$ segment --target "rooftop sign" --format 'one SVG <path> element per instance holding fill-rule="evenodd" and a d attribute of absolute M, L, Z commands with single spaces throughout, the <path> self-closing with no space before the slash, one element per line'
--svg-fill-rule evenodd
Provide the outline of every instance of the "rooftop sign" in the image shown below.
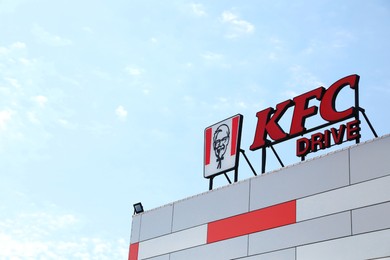
<path fill-rule="evenodd" d="M 290 139 L 344 120 L 349 118 L 358 116 L 357 108 L 359 107 L 358 100 L 358 89 L 359 75 L 351 75 L 337 81 L 327 89 L 323 87 L 319 87 L 315 89 L 294 98 L 285 101 L 278 104 L 275 109 L 270 107 L 264 110 L 257 112 L 256 116 L 258 120 L 254 140 L 249 149 L 256 150 L 270 145 L 267 141 L 267 136 L 274 140 L 272 144 L 284 141 Z M 341 89 L 347 86 L 354 90 L 352 93 L 355 97 L 355 106 L 342 111 L 337 111 L 335 106 L 337 97 Z M 290 128 L 288 132 L 281 128 L 278 122 L 290 107 L 294 107 L 292 120 Z M 320 115 L 327 123 L 308 130 L 305 126 L 306 119 L 317 114 L 319 109 Z M 316 99 L 321 102 L 319 107 L 315 106 L 308 106 L 311 99 Z M 357 133 L 356 138 L 361 137 Z"/>
<path fill-rule="evenodd" d="M 224 120 L 205 129 L 205 144 L 204 173 L 204 177 L 207 178 L 229 171 L 233 170 L 237 168 L 240 148 L 240 141 L 243 117 L 243 116 L 239 114 Z"/>
<path fill-rule="evenodd" d="M 266 148 L 271 148 L 282 166 L 284 166 L 273 146 L 279 143 L 301 136 L 296 142 L 296 155 L 303 160 L 308 153 L 313 152 L 349 141 L 360 142 L 360 124 L 359 111 L 364 116 L 375 137 L 378 137 L 366 115 L 364 109 L 359 106 L 359 75 L 353 74 L 338 80 L 327 89 L 321 86 L 305 93 L 277 104 L 275 108 L 270 107 L 256 113 L 257 121 L 253 142 L 250 146 L 251 151 L 262 149 L 262 173 L 265 173 L 266 157 Z M 240 143 L 241 127 L 243 116 L 237 115 L 205 129 L 205 151 L 204 178 L 210 178 L 210 187 L 212 187 L 212 177 L 224 173 L 227 178 L 226 172 L 235 169 L 235 182 L 237 179 L 238 153 L 242 152 L 255 175 L 256 173 L 245 155 L 244 150 L 240 150 Z M 339 93 L 344 88 L 350 88 L 349 95 L 353 96 L 354 102 L 351 107 L 340 111 L 336 109 Z M 289 129 L 283 129 L 279 123 L 288 109 L 292 109 L 292 116 Z M 319 116 L 323 123 L 307 129 L 306 122 L 307 118 Z M 350 121 L 320 132 L 316 132 L 308 138 L 303 136 L 311 132 L 317 131 L 346 120 Z M 312 100 L 319 100 L 319 106 L 309 104 Z"/>

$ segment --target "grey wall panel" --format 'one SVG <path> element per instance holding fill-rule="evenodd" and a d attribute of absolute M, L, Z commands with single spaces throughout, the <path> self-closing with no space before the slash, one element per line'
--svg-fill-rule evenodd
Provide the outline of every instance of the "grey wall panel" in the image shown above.
<path fill-rule="evenodd" d="M 203 246 L 196 247 L 181 251 L 172 253 L 170 259 L 171 260 L 224 260 L 237 258 L 247 256 L 248 236 L 242 236 L 236 238 L 210 244 Z"/>
<path fill-rule="evenodd" d="M 372 232 L 328 241 L 304 246 L 297 248 L 297 260 L 349 260 L 361 260 L 365 259 L 378 260 L 390 256 L 390 230 L 382 230 L 384 231 Z"/>
<path fill-rule="evenodd" d="M 357 234 L 367 232 L 388 228 L 390 228 L 390 202 L 385 203 L 376 205 L 355 210 L 352 211 L 352 228 L 353 234 Z"/>
<path fill-rule="evenodd" d="M 244 258 L 240 258 L 243 260 L 296 260 L 295 255 L 295 248 L 291 248 L 283 250 L 277 251 L 276 251 L 264 254 L 257 255 Z"/>
<path fill-rule="evenodd" d="M 290 225 L 261 232 L 249 235 L 249 255 L 258 254 L 282 249 L 315 242 L 351 235 L 351 220 L 350 211 L 311 220 L 305 221 Z"/>
<path fill-rule="evenodd" d="M 390 135 L 386 135 L 371 142 L 361 144 L 350 149 L 351 176 L 351 183 L 355 183 L 379 177 L 390 174 L 390 162 L 389 158 L 390 152 Z"/>
<path fill-rule="evenodd" d="M 142 215 L 134 215 L 132 218 L 132 225 L 131 230 L 130 243 L 134 243 L 139 242 L 140 233 L 141 221 Z"/>
<path fill-rule="evenodd" d="M 284 202 L 336 188 L 345 186 L 349 184 L 349 161 L 348 150 L 337 152 L 324 157 L 317 158 L 279 171 L 251 179 L 250 210 L 253 210 Z"/>
<path fill-rule="evenodd" d="M 140 235 L 140 241 L 141 241 L 167 234 L 171 232 L 172 224 L 173 205 L 171 204 L 143 213 L 142 215 Z"/>
<path fill-rule="evenodd" d="M 181 230 L 187 228 L 217 220 L 231 216 L 243 213 L 248 211 L 249 199 L 249 180 L 247 180 L 203 194 L 184 200 L 175 203 L 174 206 L 173 231 Z"/>
<path fill-rule="evenodd" d="M 304 220 L 321 216 L 358 208 L 386 202 L 390 200 L 390 176 L 384 176 L 386 177 L 377 178 L 372 180 L 359 183 L 338 189 L 326 192 L 301 199 L 297 200 L 297 221 Z"/>
<path fill-rule="evenodd" d="M 139 260 L 157 256 L 167 254 L 171 252 L 177 251 L 206 244 L 207 240 L 207 225 L 202 225 L 170 234 L 141 242 L 139 246 Z"/>

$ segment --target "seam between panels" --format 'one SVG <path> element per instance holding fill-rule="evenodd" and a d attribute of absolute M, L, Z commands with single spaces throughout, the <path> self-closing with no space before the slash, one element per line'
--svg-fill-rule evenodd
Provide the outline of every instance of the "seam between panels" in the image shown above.
<path fill-rule="evenodd" d="M 350 152 L 351 154 L 351 149 L 348 149 L 348 171 L 349 181 L 349 185 L 351 185 L 351 157 Z"/>

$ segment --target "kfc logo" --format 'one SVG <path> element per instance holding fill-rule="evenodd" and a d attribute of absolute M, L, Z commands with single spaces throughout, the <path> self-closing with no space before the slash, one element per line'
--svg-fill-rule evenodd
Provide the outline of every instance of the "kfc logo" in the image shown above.
<path fill-rule="evenodd" d="M 213 147 L 215 155 L 217 158 L 216 160 L 218 164 L 217 169 L 221 169 L 222 160 L 224 159 L 224 155 L 227 149 L 229 143 L 230 137 L 230 131 L 229 127 L 225 124 L 223 124 L 218 127 L 214 133 L 213 140 Z"/>
<path fill-rule="evenodd" d="M 243 116 L 241 115 L 236 115 L 205 129 L 205 148 L 204 171 L 204 177 L 207 178 L 235 169 L 238 163 L 238 155 L 240 147 L 240 139 Z"/>
<path fill-rule="evenodd" d="M 359 113 L 363 115 L 374 136 L 378 137 L 366 114 L 364 109 L 359 106 L 359 75 L 353 74 L 336 81 L 329 88 L 319 87 L 293 98 L 277 104 L 275 108 L 270 107 L 256 113 L 257 121 L 254 139 L 250 147 L 252 151 L 262 149 L 262 167 L 261 172 L 265 174 L 266 166 L 267 148 L 270 148 L 283 168 L 285 166 L 273 146 L 281 142 L 298 137 L 296 143 L 296 155 L 304 161 L 307 154 L 349 141 L 360 142 L 361 123 Z M 243 116 L 239 114 L 224 120 L 205 129 L 204 164 L 204 177 L 210 179 L 210 189 L 212 189 L 213 177 L 224 173 L 230 184 L 231 182 L 226 172 L 235 170 L 235 181 L 237 181 L 239 156 L 240 151 L 255 175 L 258 176 L 245 154 L 244 150 L 240 149 L 241 132 Z M 346 94 L 354 98 L 354 105 L 340 110 L 336 108 L 340 91 L 344 89 Z M 291 119 L 287 119 L 287 123 L 291 122 L 288 129 L 278 123 L 291 108 Z M 306 120 L 315 116 L 321 120 L 314 120 L 319 123 L 311 127 L 307 127 Z M 339 122 L 338 126 L 327 128 Z M 311 136 L 303 136 L 312 132 Z"/>
<path fill-rule="evenodd" d="M 358 99 L 358 89 L 359 75 L 351 75 L 337 81 L 327 89 L 320 87 L 303 94 L 292 99 L 287 100 L 278 104 L 275 109 L 271 107 L 256 113 L 258 120 L 254 140 L 249 150 L 255 150 L 290 139 L 353 117 L 355 117 L 354 121 L 345 125 L 341 125 L 339 129 L 333 128 L 322 133 L 315 134 L 309 139 L 303 138 L 298 141 L 297 148 L 297 156 L 303 156 L 312 151 L 327 148 L 334 144 L 339 144 L 343 142 L 344 132 L 347 132 L 347 140 L 359 140 L 360 136 L 360 132 L 358 113 L 359 106 Z M 336 102 L 339 92 L 347 86 L 352 89 L 351 93 L 355 96 L 355 106 L 341 111 L 336 110 Z M 289 131 L 285 131 L 278 123 L 285 113 L 289 108 L 293 108 L 293 114 Z M 325 123 L 310 129 L 305 128 L 305 123 L 307 118 L 317 115 L 318 111 Z M 313 99 L 320 101 L 320 106 L 309 106 L 309 103 Z M 266 139 L 270 137 L 273 141 Z M 332 143 L 330 138 L 334 138 Z"/>

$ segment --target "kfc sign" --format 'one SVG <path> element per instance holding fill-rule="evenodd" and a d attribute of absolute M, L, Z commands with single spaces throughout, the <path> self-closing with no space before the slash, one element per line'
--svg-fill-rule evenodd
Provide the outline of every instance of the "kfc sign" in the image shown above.
<path fill-rule="evenodd" d="M 281 142 L 298 137 L 296 141 L 296 155 L 303 160 L 307 154 L 349 141 L 360 142 L 360 125 L 359 112 L 363 115 L 375 137 L 378 137 L 369 120 L 364 109 L 359 106 L 359 76 L 354 74 L 336 81 L 327 89 L 321 86 L 296 97 L 277 104 L 274 108 L 270 107 L 256 113 L 257 123 L 253 143 L 249 146 L 252 151 L 262 149 L 262 167 L 261 172 L 265 174 L 266 168 L 267 147 L 271 149 L 283 168 L 284 164 L 273 146 Z M 210 179 L 210 189 L 212 189 L 213 177 L 222 174 L 231 182 L 226 173 L 233 170 L 235 171 L 234 181 L 237 181 L 239 155 L 241 152 L 255 176 L 257 174 L 246 155 L 244 150 L 240 148 L 240 141 L 243 116 L 238 114 L 205 129 L 205 140 L 204 177 Z M 343 93 L 351 96 L 354 100 L 354 105 L 338 110 L 335 105 L 339 102 L 340 91 L 344 89 Z M 317 117 L 315 125 L 310 127 L 306 123 L 307 118 Z M 289 117 L 284 115 L 290 109 Z M 310 136 L 303 136 L 313 132 Z M 287 118 L 287 128 L 285 125 Z M 283 126 L 278 122 L 283 122 Z M 333 126 L 338 123 L 338 126 Z"/>
<path fill-rule="evenodd" d="M 239 114 L 224 120 L 205 129 L 205 144 L 204 173 L 204 177 L 207 178 L 232 170 L 237 168 L 240 149 L 240 141 L 243 116 Z"/>
<path fill-rule="evenodd" d="M 350 75 L 337 81 L 327 89 L 323 87 L 319 87 L 292 99 L 287 100 L 278 104 L 274 109 L 270 107 L 256 113 L 257 123 L 254 139 L 249 149 L 253 151 L 262 148 L 268 147 L 272 145 L 328 126 L 347 119 L 355 117 L 355 120 L 335 128 L 314 134 L 309 138 L 302 138 L 297 140 L 297 156 L 304 156 L 310 152 L 327 148 L 334 144 L 341 144 L 345 135 L 346 140 L 355 140 L 359 143 L 360 135 L 360 130 L 358 94 L 359 75 Z M 349 87 L 355 99 L 355 104 L 349 108 L 339 112 L 336 107 L 337 98 L 340 91 L 345 87 Z M 293 109 L 291 124 L 289 129 L 283 129 L 278 123 L 285 113 L 289 108 Z M 307 130 L 305 126 L 305 119 L 318 115 L 326 122 L 323 124 Z M 320 102 L 319 106 L 309 106 L 309 102 L 315 99 Z M 269 136 L 273 141 L 268 140 Z"/>

